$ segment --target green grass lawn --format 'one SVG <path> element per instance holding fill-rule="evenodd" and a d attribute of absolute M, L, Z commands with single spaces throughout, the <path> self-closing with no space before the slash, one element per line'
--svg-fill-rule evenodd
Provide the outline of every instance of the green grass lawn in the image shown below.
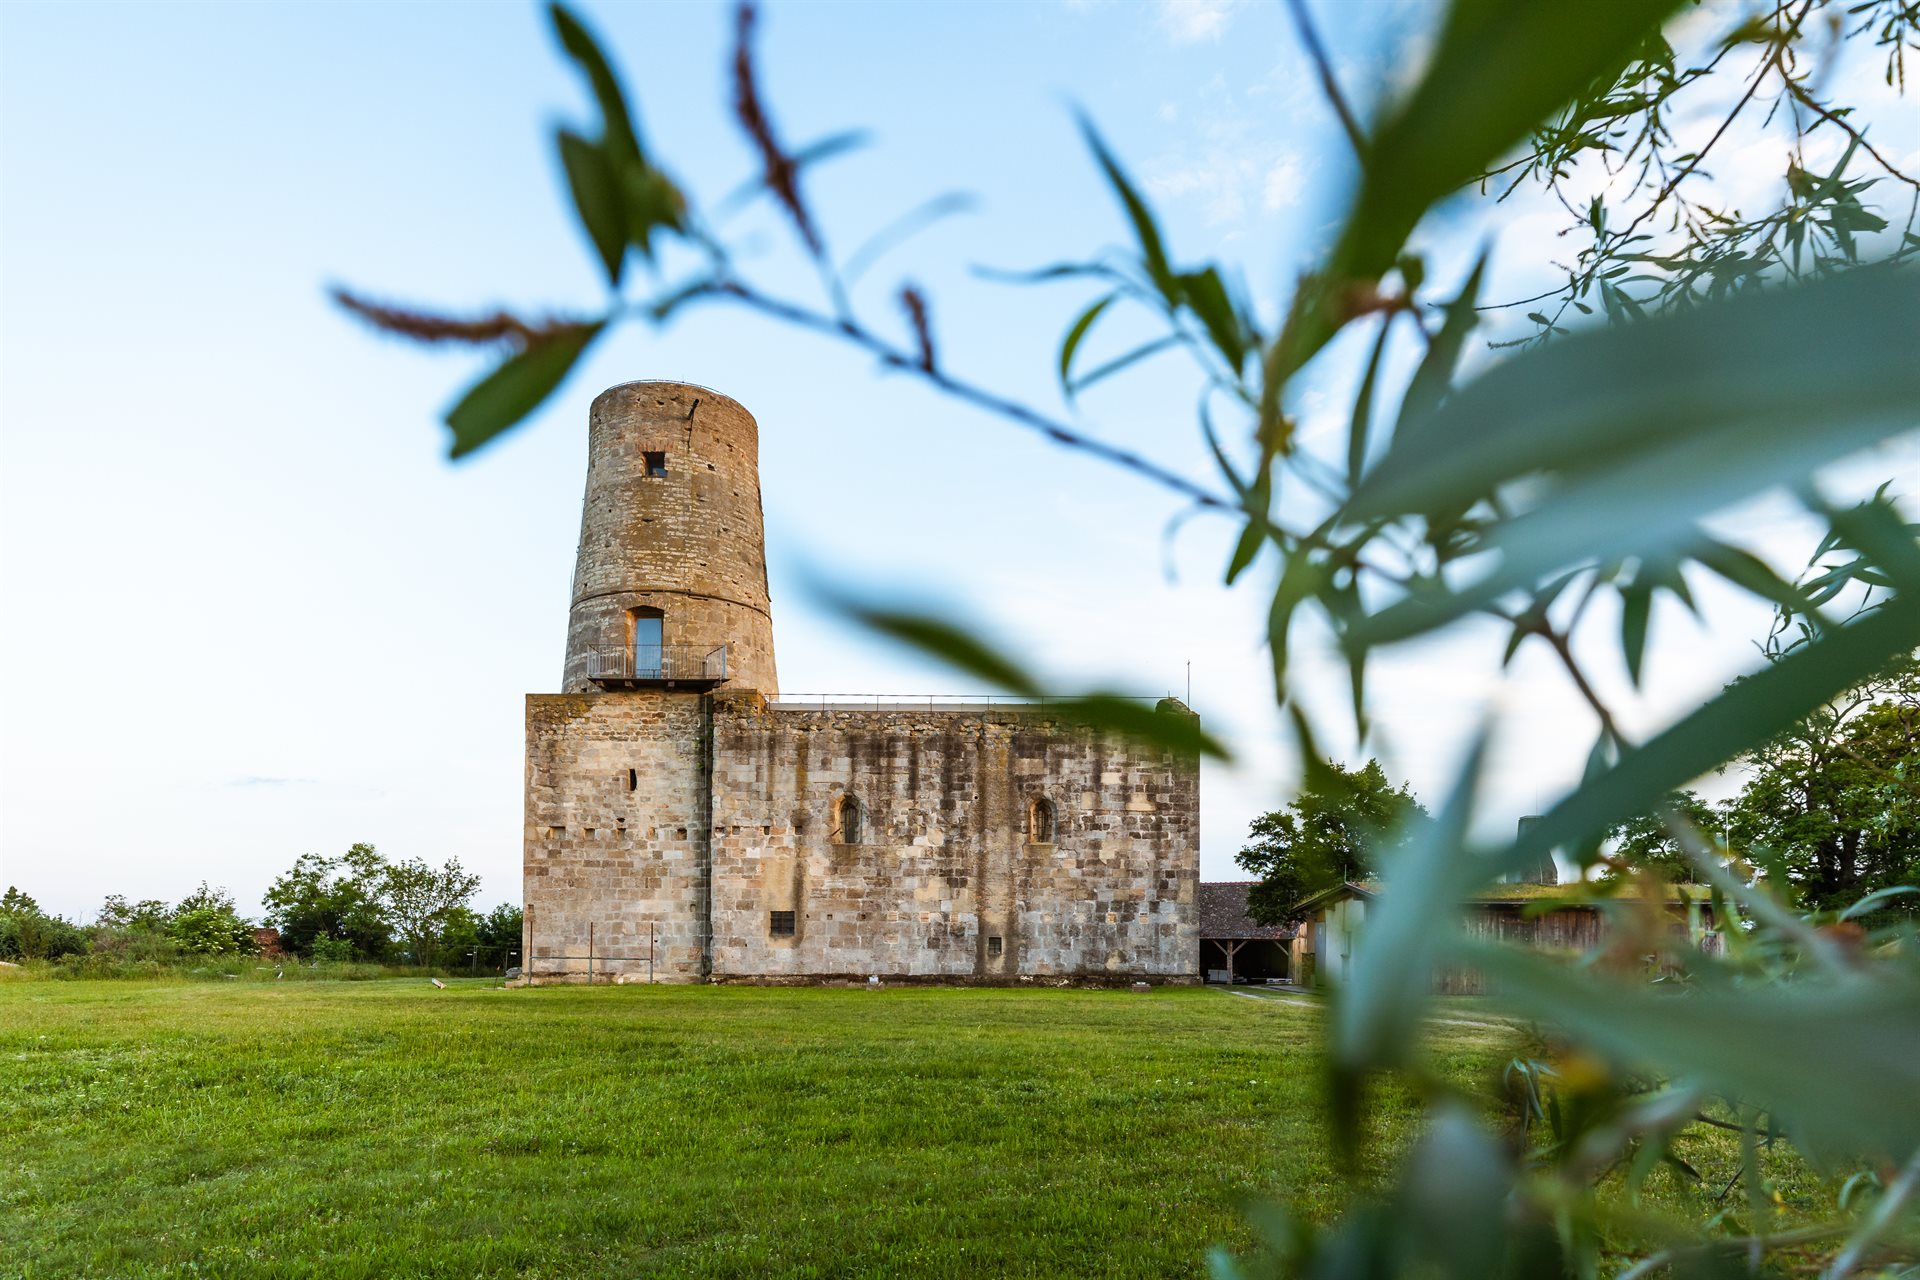
<path fill-rule="evenodd" d="M 1247 1194 L 1278 1196 L 1327 1213 L 1339 1194 L 1322 1118 L 1315 1009 L 1241 999 L 1216 990 L 1126 991 L 640 987 L 503 990 L 484 983 L 77 982 L 0 982 L 0 1274 L 11 1276 L 450 1276 L 631 1277 L 643 1275 L 1161 1275 L 1197 1273 L 1209 1244 L 1244 1240 L 1236 1208 Z M 1484 1080 L 1498 1052 L 1482 1029 L 1442 1026 L 1435 1042 L 1445 1071 Z M 1413 1099 L 1388 1092 L 1377 1123 L 1376 1160 L 1410 1138 Z"/>

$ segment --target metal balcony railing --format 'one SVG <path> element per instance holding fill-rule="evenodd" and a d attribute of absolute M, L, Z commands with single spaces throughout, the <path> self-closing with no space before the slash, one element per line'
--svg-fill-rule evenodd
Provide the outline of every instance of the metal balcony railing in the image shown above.
<path fill-rule="evenodd" d="M 596 648 L 587 652 L 587 678 L 606 687 L 629 687 L 645 685 L 681 685 L 711 687 L 727 680 L 727 645 L 670 645 Z"/>

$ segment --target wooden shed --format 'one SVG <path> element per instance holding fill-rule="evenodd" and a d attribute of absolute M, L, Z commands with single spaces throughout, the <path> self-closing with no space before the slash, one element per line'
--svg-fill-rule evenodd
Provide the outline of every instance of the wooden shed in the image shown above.
<path fill-rule="evenodd" d="M 1650 901 L 1637 886 L 1628 885 L 1600 900 L 1560 901 L 1580 891 L 1581 886 L 1532 883 L 1490 885 L 1465 903 L 1465 927 L 1472 936 L 1566 954 L 1585 954 L 1612 945 L 1616 921 L 1627 913 L 1654 913 L 1657 924 L 1671 942 L 1712 952 L 1720 946 L 1708 888 L 1699 885 L 1673 884 L 1661 886 L 1659 901 Z M 1303 921 L 1290 945 L 1291 971 L 1303 986 L 1343 979 L 1351 962 L 1354 941 L 1380 888 L 1374 881 L 1339 883 L 1296 904 Z M 1448 969 L 1434 974 L 1435 990 L 1455 994 L 1477 994 L 1486 990 L 1482 975 L 1470 969 Z M 1618 955 L 1617 961 L 1639 963 L 1646 957 Z"/>
<path fill-rule="evenodd" d="M 1290 927 L 1258 925 L 1247 913 L 1248 893 L 1256 881 L 1203 882 L 1199 885 L 1200 969 L 1208 982 L 1286 980 L 1292 975 L 1288 949 L 1296 931 Z"/>

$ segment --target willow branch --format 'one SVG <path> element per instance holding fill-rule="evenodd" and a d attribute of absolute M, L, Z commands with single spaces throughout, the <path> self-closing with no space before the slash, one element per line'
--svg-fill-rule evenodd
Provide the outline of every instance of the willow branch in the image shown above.
<path fill-rule="evenodd" d="M 1326 51 L 1303 0 L 1289 0 L 1289 9 L 1301 41 L 1315 65 L 1324 93 L 1337 116 L 1356 155 L 1365 163 L 1367 153 L 1365 138 L 1339 87 Z"/>
<path fill-rule="evenodd" d="M 1224 511 L 1239 511 L 1241 507 L 1187 477 L 1141 455 L 1092 436 L 1032 408 L 953 375 L 925 361 L 922 352 L 899 348 L 871 332 L 854 318 L 830 316 L 762 293 L 733 279 L 710 282 L 700 291 L 731 299 L 755 311 L 805 329 L 841 339 L 875 356 L 885 367 L 913 374 L 950 396 L 1041 433 L 1055 443 L 1087 453 L 1169 489 L 1205 508 Z"/>
<path fill-rule="evenodd" d="M 1805 107 L 1822 120 L 1839 128 L 1857 145 L 1864 150 L 1891 176 L 1920 191 L 1920 180 L 1906 174 L 1885 158 L 1866 138 L 1862 132 L 1856 129 L 1841 116 L 1824 107 L 1796 81 L 1788 77 L 1785 82 L 1788 92 Z"/>

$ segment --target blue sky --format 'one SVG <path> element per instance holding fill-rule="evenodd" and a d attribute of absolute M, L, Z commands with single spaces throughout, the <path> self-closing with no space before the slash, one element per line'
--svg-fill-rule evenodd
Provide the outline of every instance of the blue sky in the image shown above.
<path fill-rule="evenodd" d="M 1271 709 L 1258 592 L 1217 586 L 1233 531 L 1200 519 L 1167 537 L 1173 497 L 956 405 L 831 344 L 717 308 L 605 340 L 530 425 L 466 463 L 448 464 L 439 415 L 487 357 L 419 350 L 375 337 L 329 307 L 327 284 L 456 308 L 593 309 L 605 291 L 558 182 L 549 131 L 587 106 L 534 4 L 32 5 L 0 8 L 0 579 L 0 875 L 68 914 L 89 915 L 106 893 L 177 898 L 202 877 L 234 889 L 245 907 L 298 855 L 370 840 L 392 856 L 457 857 L 486 876 L 483 903 L 518 898 L 523 694 L 557 687 L 583 475 L 586 405 L 607 384 L 671 377 L 721 388 L 757 414 L 780 673 L 788 692 L 974 692 L 975 685 L 859 634 L 809 596 L 814 579 L 940 602 L 998 635 L 1061 686 L 1179 693 L 1191 661 L 1195 705 L 1243 757 L 1204 779 L 1203 870 L 1226 877 L 1250 816 L 1284 799 L 1292 767 Z M 883 260 L 855 295 L 868 314 L 896 324 L 889 297 L 909 277 L 930 292 L 944 363 L 994 388 L 1058 409 L 1052 354 L 1082 293 L 989 284 L 971 268 L 1036 266 L 1121 240 L 1125 231 L 1074 130 L 1075 104 L 1095 118 L 1159 205 L 1179 257 L 1225 256 L 1271 301 L 1326 235 L 1351 172 L 1278 5 L 1110 3 L 771 5 L 762 20 L 763 84 L 790 143 L 865 125 L 874 145 L 821 171 L 813 195 L 841 254 L 918 201 L 958 188 L 978 205 Z M 582 6 L 627 74 L 649 141 L 685 186 L 711 205 L 753 171 L 726 106 L 730 11 L 716 3 Z M 1403 653 L 1378 669 L 1383 755 L 1432 799 L 1497 683 L 1470 635 Z M 1591 725 L 1548 671 L 1523 660 L 1509 692 L 1490 823 L 1532 811 L 1576 774 Z M 1086 397 L 1084 417 L 1099 434 L 1204 477 L 1190 375 L 1170 362 Z M 1648 689 L 1628 714 L 1649 727 L 1747 665 L 1764 613 L 1730 600 L 1730 622 L 1714 635 L 1662 615 Z M 1320 4 L 1348 87 L 1365 98 L 1416 61 L 1425 5 Z M 803 293 L 807 279 L 778 220 L 753 210 L 734 227 L 769 282 Z M 1522 287 L 1552 239 L 1544 214 L 1514 206 L 1499 281 Z M 1774 506 L 1744 516 L 1790 553 L 1796 529 Z M 1328 666 L 1308 699 L 1336 709 L 1345 684 Z M 1874 461 L 1862 475 L 1912 474 L 1902 456 Z M 1310 387 L 1297 406 L 1310 428 L 1327 414 Z"/>

